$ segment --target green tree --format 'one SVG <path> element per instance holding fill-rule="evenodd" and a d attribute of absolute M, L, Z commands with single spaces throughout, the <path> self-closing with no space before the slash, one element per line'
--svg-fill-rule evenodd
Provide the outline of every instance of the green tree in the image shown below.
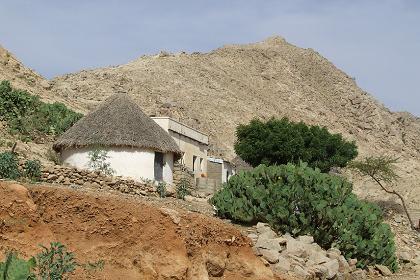
<path fill-rule="evenodd" d="M 361 175 L 369 177 L 375 182 L 379 185 L 382 190 L 390 194 L 396 195 L 400 200 L 411 226 L 411 228 L 419 231 L 420 230 L 415 224 L 412 219 L 410 215 L 404 199 L 402 195 L 393 189 L 390 189 L 385 186 L 385 184 L 392 185 L 398 181 L 399 177 L 395 171 L 395 165 L 394 165 L 397 161 L 397 159 L 389 156 L 384 156 L 374 157 L 370 156 L 363 159 L 359 161 L 354 161 L 349 164 L 349 167 L 359 172 Z"/>
<path fill-rule="evenodd" d="M 273 118 L 265 122 L 255 119 L 248 124 L 238 126 L 236 132 L 237 140 L 235 144 L 235 151 L 240 157 L 254 167 L 260 164 L 270 165 L 292 163 L 307 162 L 312 168 L 318 168 L 323 172 L 328 172 L 331 167 L 345 167 L 348 162 L 357 156 L 357 147 L 355 143 L 344 140 L 341 134 L 331 134 L 325 127 L 313 126 L 308 126 L 302 122 L 296 123 L 290 121 L 286 118 L 278 119 Z"/>

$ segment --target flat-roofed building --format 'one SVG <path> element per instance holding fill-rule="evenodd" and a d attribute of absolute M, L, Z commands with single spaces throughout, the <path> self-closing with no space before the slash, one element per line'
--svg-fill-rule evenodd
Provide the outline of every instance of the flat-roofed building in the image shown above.
<path fill-rule="evenodd" d="M 169 117 L 152 117 L 153 120 L 161 127 L 173 138 L 183 154 L 182 159 L 182 163 L 194 173 L 195 178 L 206 177 L 207 175 L 207 155 L 209 140 L 209 136 L 191 127 L 181 123 Z"/>

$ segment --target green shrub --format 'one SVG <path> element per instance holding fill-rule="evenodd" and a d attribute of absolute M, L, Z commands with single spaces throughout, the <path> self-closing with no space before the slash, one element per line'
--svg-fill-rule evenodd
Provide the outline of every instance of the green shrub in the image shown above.
<path fill-rule="evenodd" d="M 0 84 L 0 120 L 6 121 L 11 132 L 22 135 L 25 139 L 30 140 L 42 134 L 46 134 L 55 136 L 60 135 L 80 119 L 83 115 L 75 112 L 67 108 L 64 104 L 56 102 L 52 104 L 44 103 L 36 96 L 32 95 L 27 92 L 13 89 L 8 81 L 2 81 Z"/>
<path fill-rule="evenodd" d="M 42 252 L 31 258 L 27 261 L 18 257 L 17 253 L 13 252 L 7 253 L 5 262 L 0 262 L 0 280 L 52 280 L 60 280 L 69 279 L 69 274 L 75 271 L 79 266 L 89 273 L 94 272 L 98 270 L 102 270 L 105 264 L 103 260 L 95 261 L 97 262 L 78 263 L 75 258 L 74 253 L 68 252 L 66 246 L 58 242 L 51 242 L 49 248 L 41 245 Z"/>
<path fill-rule="evenodd" d="M 91 169 L 99 171 L 106 175 L 112 175 L 115 173 L 115 169 L 114 171 L 110 166 L 112 165 L 107 161 L 108 157 L 109 159 L 108 152 L 99 146 L 88 153 L 89 161 L 89 166 Z"/>
<path fill-rule="evenodd" d="M 343 178 L 323 173 L 313 169 L 304 164 L 297 166 L 288 163 L 288 165 L 274 166 L 267 167 L 262 165 L 249 172 L 243 172 L 230 178 L 229 182 L 210 200 L 215 207 L 219 216 L 246 223 L 267 222 L 276 230 L 282 232 L 288 232 L 295 236 L 309 234 L 313 236 L 316 242 L 326 249 L 332 246 L 341 250 L 347 259 L 358 258 L 358 267 L 363 267 L 374 264 L 384 264 L 394 271 L 397 267 L 393 235 L 388 225 L 384 224 L 381 211 L 376 205 L 361 201 L 352 193 L 352 184 Z"/>
<path fill-rule="evenodd" d="M 176 194 L 177 198 L 182 199 L 184 199 L 186 195 L 192 194 L 191 193 L 191 186 L 189 182 L 186 178 L 181 178 L 181 179 L 177 186 L 176 187 Z"/>
<path fill-rule="evenodd" d="M 31 280 L 29 279 L 36 280 L 35 276 L 32 272 L 36 265 L 34 257 L 27 261 L 19 258 L 17 252 L 8 252 L 6 255 L 6 259 L 4 262 L 0 262 L 0 279 L 3 280 Z"/>
<path fill-rule="evenodd" d="M 165 198 L 166 196 L 166 192 L 167 188 L 166 183 L 162 182 L 159 182 L 157 187 L 157 191 L 159 195 L 161 198 Z"/>
<path fill-rule="evenodd" d="M 62 277 L 72 272 L 75 270 L 78 264 L 77 263 L 72 252 L 68 252 L 65 246 L 58 242 L 52 242 L 49 248 L 42 246 L 43 251 L 36 256 L 37 264 L 37 271 L 41 279 L 67 279 Z"/>
<path fill-rule="evenodd" d="M 298 123 L 291 122 L 286 118 L 279 120 L 273 118 L 265 122 L 255 119 L 251 121 L 248 125 L 239 125 L 236 132 L 237 138 L 235 145 L 235 152 L 245 161 L 255 167 L 261 164 L 269 165 L 293 163 L 306 162 L 313 168 L 318 168 L 324 172 L 328 172 L 331 167 L 344 167 L 351 160 L 357 156 L 357 148 L 354 142 L 348 142 L 344 140 L 340 134 L 331 134 L 325 127 L 313 126 L 308 126 L 302 122 Z"/>
<path fill-rule="evenodd" d="M 14 153 L 10 152 L 2 152 L 4 153 L 0 153 L 0 178 L 6 179 L 10 179 L 14 180 L 19 178 L 20 176 L 19 165 L 17 157 Z"/>
<path fill-rule="evenodd" d="M 42 174 L 41 172 L 42 166 L 39 160 L 27 160 L 24 164 L 24 176 L 33 181 L 40 181 L 41 176 Z"/>

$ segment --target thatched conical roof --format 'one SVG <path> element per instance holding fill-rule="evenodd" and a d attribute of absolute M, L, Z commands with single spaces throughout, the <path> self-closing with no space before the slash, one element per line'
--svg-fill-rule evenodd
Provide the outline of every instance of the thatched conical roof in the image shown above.
<path fill-rule="evenodd" d="M 177 154 L 181 153 L 180 149 L 170 135 L 165 131 L 141 110 L 139 106 L 126 94 L 115 94 L 107 99 L 94 111 L 84 117 L 57 139 L 53 146 L 54 150 L 61 151 L 68 148 L 97 146 L 112 147 L 128 147 L 145 148 L 163 152 L 173 152 Z"/>

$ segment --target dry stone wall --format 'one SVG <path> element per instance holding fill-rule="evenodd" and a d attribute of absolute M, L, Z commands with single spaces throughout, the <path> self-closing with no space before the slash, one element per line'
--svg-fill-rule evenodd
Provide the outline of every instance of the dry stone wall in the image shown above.
<path fill-rule="evenodd" d="M 109 188 L 124 193 L 136 195 L 153 196 L 157 195 L 156 189 L 156 185 L 153 181 L 139 182 L 132 180 L 119 177 L 109 176 L 97 171 L 81 170 L 64 166 L 58 165 L 44 168 L 42 172 L 42 181 L 54 184 L 60 184 L 68 186 L 85 187 L 98 189 Z M 174 195 L 174 193 L 169 192 L 168 195 Z"/>

